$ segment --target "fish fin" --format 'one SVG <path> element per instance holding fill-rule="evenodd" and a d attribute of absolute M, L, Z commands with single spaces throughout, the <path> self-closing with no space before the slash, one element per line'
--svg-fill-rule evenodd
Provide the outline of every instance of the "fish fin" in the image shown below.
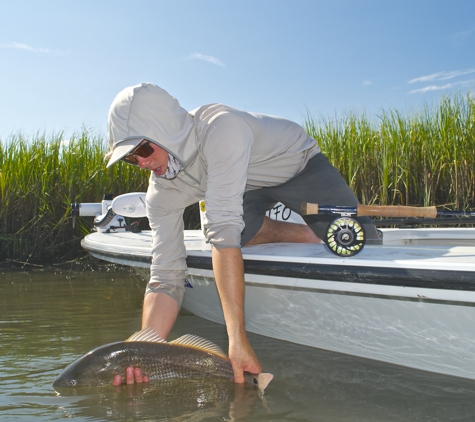
<path fill-rule="evenodd" d="M 260 391 L 262 394 L 268 385 L 272 380 L 274 376 L 272 374 L 268 373 L 261 373 L 257 375 L 257 383 Z"/>
<path fill-rule="evenodd" d="M 229 359 L 225 352 L 218 346 L 210 341 L 195 335 L 186 334 L 168 343 L 177 346 L 183 346 L 190 347 L 211 353 L 226 360 L 230 360 Z"/>
<path fill-rule="evenodd" d="M 135 333 L 127 339 L 126 338 L 125 342 L 140 342 L 163 343 L 167 343 L 154 329 L 150 327 L 146 327 L 146 328 L 139 331 Z"/>

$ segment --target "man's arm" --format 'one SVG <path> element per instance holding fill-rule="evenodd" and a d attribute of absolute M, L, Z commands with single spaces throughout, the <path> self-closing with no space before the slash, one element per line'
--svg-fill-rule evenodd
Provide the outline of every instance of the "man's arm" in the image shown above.
<path fill-rule="evenodd" d="M 142 329 L 149 327 L 153 328 L 163 339 L 167 338 L 177 318 L 180 308 L 177 302 L 172 298 L 164 293 L 158 292 L 151 292 L 146 295 L 143 302 L 142 325 Z"/>
<path fill-rule="evenodd" d="M 237 383 L 244 383 L 244 371 L 252 373 L 258 373 L 262 372 L 261 366 L 251 346 L 246 333 L 244 321 L 244 266 L 240 248 L 220 248 L 212 247 L 212 258 L 214 274 L 222 306 L 229 339 L 229 355 L 234 373 L 234 381 Z"/>

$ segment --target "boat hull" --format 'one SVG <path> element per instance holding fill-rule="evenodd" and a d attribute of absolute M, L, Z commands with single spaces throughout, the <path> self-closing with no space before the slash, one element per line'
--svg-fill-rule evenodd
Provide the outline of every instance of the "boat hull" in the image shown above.
<path fill-rule="evenodd" d="M 471 245 L 467 229 L 455 233 L 463 239 L 465 246 L 452 246 L 450 240 L 454 235 L 453 228 L 450 232 L 439 231 L 437 241 L 425 231 L 414 233 L 397 231 L 385 233 L 386 246 L 366 246 L 363 252 L 354 257 L 344 258 L 333 256 L 324 245 L 295 245 L 289 244 L 261 245 L 243 249 L 245 264 L 246 296 L 245 300 L 246 328 L 250 332 L 309 346 L 453 376 L 475 379 L 475 246 Z M 198 232 L 186 232 L 185 239 L 188 256 L 187 287 L 182 307 L 198 316 L 222 324 L 224 320 L 211 267 L 211 256 L 209 247 Z M 123 233 L 113 241 L 114 234 L 97 234 L 86 236 L 82 245 L 93 255 L 105 260 L 133 266 L 146 276 L 150 263 L 149 234 L 143 233 L 132 239 L 133 234 Z"/>
<path fill-rule="evenodd" d="M 475 339 L 471 335 L 475 322 L 475 307 L 471 303 L 428 300 L 394 296 L 331 290 L 324 286 L 320 289 L 316 286 L 312 288 L 302 287 L 296 282 L 294 288 L 281 288 L 271 285 L 246 281 L 246 329 L 251 332 L 304 345 L 449 375 L 475 379 Z M 186 291 L 183 307 L 196 315 L 218 323 L 224 323 L 222 312 L 213 277 L 209 274 L 191 274 L 188 279 L 193 288 Z"/>

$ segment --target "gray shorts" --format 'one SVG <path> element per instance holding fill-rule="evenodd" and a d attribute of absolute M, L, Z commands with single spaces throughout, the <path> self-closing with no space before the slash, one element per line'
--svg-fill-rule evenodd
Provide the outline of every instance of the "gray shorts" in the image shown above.
<path fill-rule="evenodd" d="M 283 204 L 294 212 L 300 215 L 302 202 L 316 203 L 323 205 L 354 206 L 360 203 L 338 171 L 328 160 L 324 154 L 319 153 L 309 160 L 305 168 L 295 176 L 283 184 L 251 191 L 244 193 L 243 204 L 245 228 L 241 236 L 241 245 L 245 244 L 254 237 L 262 226 L 266 212 L 279 202 Z M 310 215 L 302 217 L 319 238 L 324 239 L 328 224 L 335 219 L 337 215 Z M 363 224 L 366 234 L 366 244 L 380 243 L 379 237 L 376 228 L 369 217 L 357 218 Z"/>

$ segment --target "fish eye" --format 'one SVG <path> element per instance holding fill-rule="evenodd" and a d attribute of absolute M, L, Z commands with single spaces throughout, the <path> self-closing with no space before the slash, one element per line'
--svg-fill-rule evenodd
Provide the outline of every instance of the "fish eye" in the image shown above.
<path fill-rule="evenodd" d="M 68 385 L 73 386 L 75 386 L 77 384 L 76 380 L 72 379 L 68 381 Z"/>

